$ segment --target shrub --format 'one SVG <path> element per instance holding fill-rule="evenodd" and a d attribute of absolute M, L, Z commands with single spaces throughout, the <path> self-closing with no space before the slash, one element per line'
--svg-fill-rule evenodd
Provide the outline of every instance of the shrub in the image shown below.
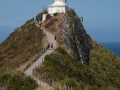
<path fill-rule="evenodd" d="M 45 21 L 49 20 L 51 17 L 51 15 L 49 13 L 46 17 L 46 20 Z"/>
<path fill-rule="evenodd" d="M 55 16 L 56 16 L 59 14 L 57 13 L 52 14 Z"/>
<path fill-rule="evenodd" d="M 73 88 L 73 90 L 89 90 L 87 89 L 94 90 L 100 89 L 107 90 L 105 89 L 109 90 L 110 87 L 112 90 L 116 90 L 120 88 L 120 80 L 119 76 L 120 72 L 119 73 L 120 65 L 120 59 L 119 59 L 112 53 L 108 50 L 99 45 L 98 45 L 91 50 L 90 55 L 90 65 L 88 66 L 85 65 L 80 62 L 75 62 L 75 60 L 71 57 L 68 54 L 62 47 L 58 47 L 55 51 L 55 52 L 46 57 L 44 62 L 43 65 L 45 66 L 39 69 L 43 71 L 41 74 L 44 74 L 44 72 L 48 74 L 50 79 L 55 80 L 61 83 L 63 82 L 68 86 Z M 116 72 L 113 71 L 116 70 Z"/>
<path fill-rule="evenodd" d="M 57 50 L 58 52 L 65 55 L 66 54 L 68 53 L 63 49 L 64 48 L 58 47 Z"/>
<path fill-rule="evenodd" d="M 48 14 L 48 11 L 47 10 L 43 10 L 42 14 Z"/>
<path fill-rule="evenodd" d="M 71 16 L 75 16 L 76 14 L 74 10 L 74 9 L 71 8 L 70 11 L 69 9 L 67 13 Z"/>
<path fill-rule="evenodd" d="M 45 26 L 45 28 L 47 28 L 52 25 L 58 20 L 56 19 L 51 19 Z"/>
<path fill-rule="evenodd" d="M 33 24 L 29 24 L 27 27 L 28 30 L 30 31 L 34 28 L 35 24 L 34 22 Z"/>
<path fill-rule="evenodd" d="M 13 72 L 13 73 L 2 75 L 4 76 L 0 77 L 0 82 L 2 85 L 6 85 L 9 90 L 32 90 L 37 86 L 35 81 L 30 77 L 26 77 L 23 73 L 17 72 Z"/>
<path fill-rule="evenodd" d="M 45 10 L 43 11 L 36 16 L 36 20 L 38 21 L 42 21 L 42 16 L 43 14 L 47 14 L 48 12 L 49 11 Z"/>
<path fill-rule="evenodd" d="M 29 34 L 26 38 L 26 40 L 30 40 L 31 38 L 31 36 Z"/>
<path fill-rule="evenodd" d="M 70 79 L 66 79 L 65 81 L 65 84 L 70 87 L 76 87 L 76 83 L 75 80 L 68 78 Z"/>

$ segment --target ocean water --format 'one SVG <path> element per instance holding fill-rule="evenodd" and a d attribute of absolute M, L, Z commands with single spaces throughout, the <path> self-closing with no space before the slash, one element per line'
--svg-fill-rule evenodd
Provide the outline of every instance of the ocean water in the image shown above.
<path fill-rule="evenodd" d="M 103 45 L 105 48 L 106 48 L 110 50 L 114 53 L 119 57 L 120 57 L 120 42 L 103 42 L 99 44 Z"/>

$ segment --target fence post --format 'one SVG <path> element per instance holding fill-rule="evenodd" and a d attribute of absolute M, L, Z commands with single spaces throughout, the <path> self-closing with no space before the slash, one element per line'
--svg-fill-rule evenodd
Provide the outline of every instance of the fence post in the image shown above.
<path fill-rule="evenodd" d="M 44 52 L 44 47 L 43 49 L 43 54 Z"/>
<path fill-rule="evenodd" d="M 44 60 L 42 57 L 42 62 L 43 64 Z"/>
<path fill-rule="evenodd" d="M 45 83 L 46 81 L 46 76 L 45 78 Z"/>
<path fill-rule="evenodd" d="M 49 56 L 49 51 L 47 53 Z"/>
<path fill-rule="evenodd" d="M 50 84 L 50 78 L 49 80 L 49 86 Z"/>
<path fill-rule="evenodd" d="M 68 85 L 68 90 L 69 90 L 69 86 Z"/>
<path fill-rule="evenodd" d="M 67 90 L 67 86 L 65 84 L 65 90 Z"/>
<path fill-rule="evenodd" d="M 53 89 L 54 87 L 54 80 L 53 82 Z"/>

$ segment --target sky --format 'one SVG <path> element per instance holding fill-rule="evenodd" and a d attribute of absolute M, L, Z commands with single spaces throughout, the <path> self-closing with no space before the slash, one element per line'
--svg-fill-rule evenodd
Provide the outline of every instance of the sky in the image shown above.
<path fill-rule="evenodd" d="M 83 20 L 83 25 L 88 34 L 94 39 L 98 42 L 120 42 L 120 0 L 67 0 L 68 6 L 75 9 L 75 12 L 79 15 L 77 16 L 83 17 L 84 21 Z M 0 43 L 4 41 L 9 35 L 11 33 L 18 27 L 19 27 L 25 23 L 28 20 L 34 17 L 39 13 L 42 11 L 42 6 L 48 7 L 47 6 L 52 4 L 53 2 L 53 0 L 0 0 Z"/>

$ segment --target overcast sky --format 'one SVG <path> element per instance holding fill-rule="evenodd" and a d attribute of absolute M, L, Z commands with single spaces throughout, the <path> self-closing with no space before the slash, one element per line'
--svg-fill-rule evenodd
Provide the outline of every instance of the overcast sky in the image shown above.
<path fill-rule="evenodd" d="M 68 6 L 74 8 L 77 14 L 85 19 L 83 23 L 84 27 L 86 30 L 90 35 L 93 38 L 97 41 L 100 42 L 120 42 L 120 0 L 67 0 Z M 11 32 L 13 32 L 15 28 L 19 27 L 25 23 L 25 22 L 33 17 L 35 17 L 38 13 L 42 11 L 42 6 L 47 6 L 53 3 L 53 0 L 0 0 L 0 43 L 8 37 Z"/>

